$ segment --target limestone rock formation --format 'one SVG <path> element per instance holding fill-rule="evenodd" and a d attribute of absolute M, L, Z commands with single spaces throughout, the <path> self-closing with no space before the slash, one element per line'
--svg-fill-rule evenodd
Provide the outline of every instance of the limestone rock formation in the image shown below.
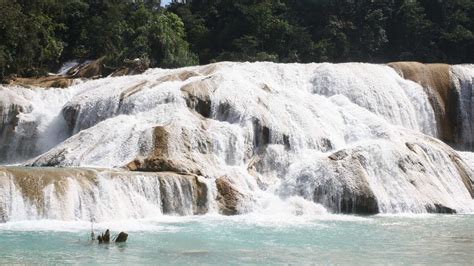
<path fill-rule="evenodd" d="M 0 167 L 0 222 L 22 219 L 34 219 L 89 220 L 93 217 L 97 221 L 128 218 L 139 218 L 148 215 L 170 214 L 189 215 L 203 214 L 207 212 L 210 198 L 208 185 L 205 178 L 168 172 L 154 173 L 146 173 L 86 168 L 52 168 Z"/>
<path fill-rule="evenodd" d="M 474 150 L 473 139 L 473 112 L 471 107 L 474 72 L 474 67 L 466 65 L 456 66 L 452 66 L 444 64 L 424 64 L 416 62 L 397 62 L 388 64 L 398 71 L 403 78 L 414 81 L 422 86 L 429 98 L 432 107 L 435 113 L 439 129 L 441 139 L 456 148 L 463 150 Z"/>
<path fill-rule="evenodd" d="M 120 202 L 134 211 L 114 213 L 115 217 L 149 217 L 156 213 L 168 213 L 181 215 L 200 214 L 216 211 L 228 215 L 271 210 L 280 204 L 296 209 L 290 213 L 306 213 L 323 209 L 330 212 L 367 214 L 413 212 L 466 213 L 474 210 L 473 191 L 474 169 L 469 156 L 458 153 L 451 147 L 472 143 L 471 112 L 458 111 L 470 109 L 471 70 L 469 66 L 416 66 L 424 70 L 413 77 L 421 76 L 417 83 L 403 77 L 390 66 L 354 63 L 340 64 L 224 63 L 170 70 L 155 69 L 136 76 L 106 78 L 82 83 L 65 90 L 39 90 L 19 89 L 17 93 L 30 94 L 35 107 L 27 119 L 20 114 L 19 123 L 23 126 L 34 120 L 39 137 L 30 139 L 38 147 L 45 147 L 39 155 L 33 154 L 21 163 L 31 166 L 122 168 L 119 174 L 111 174 L 112 170 L 95 170 L 98 178 L 77 180 L 74 173 L 67 180 L 66 197 L 52 193 L 58 185 L 53 182 L 36 186 L 41 192 L 34 198 L 45 198 L 45 191 L 69 204 L 64 214 L 47 211 L 42 216 L 87 219 L 92 213 L 101 217 L 111 214 L 103 206 L 93 209 L 88 206 L 98 198 Z M 1 216 L 11 220 L 14 215 L 35 217 L 41 214 L 26 196 L 21 196 L 29 213 L 16 211 L 23 208 L 2 207 Z M 451 105 L 446 79 L 453 83 L 460 104 Z M 18 193 L 14 178 L 7 179 L 13 182 L 4 183 L 7 199 Z M 65 138 L 48 138 L 52 133 L 64 132 Z M 456 121 L 450 120 L 451 106 L 457 111 Z M 458 125 L 450 132 L 444 122 Z M 301 212 L 302 206 L 318 206 Z M 124 199 L 114 199 L 115 195 L 125 195 Z M 59 99 L 51 105 L 50 99 Z M 76 203 L 78 198 L 86 205 Z M 449 142 L 450 146 L 435 138 Z M 96 194 L 96 190 L 109 192 Z"/>
<path fill-rule="evenodd" d="M 219 213 L 226 215 L 235 215 L 240 213 L 239 207 L 245 199 L 243 194 L 237 189 L 227 177 L 221 177 L 216 179 L 216 186 L 218 193 L 216 199 L 219 205 Z"/>
<path fill-rule="evenodd" d="M 445 141 L 452 143 L 454 139 L 456 124 L 457 101 L 459 100 L 452 85 L 450 74 L 450 66 L 445 64 L 423 64 L 415 62 L 395 62 L 388 65 L 400 72 L 401 76 L 405 78 L 413 81 L 422 85 L 429 98 L 431 104 L 435 112 L 437 120 L 439 124 L 439 129 L 442 134 L 441 138 Z"/>

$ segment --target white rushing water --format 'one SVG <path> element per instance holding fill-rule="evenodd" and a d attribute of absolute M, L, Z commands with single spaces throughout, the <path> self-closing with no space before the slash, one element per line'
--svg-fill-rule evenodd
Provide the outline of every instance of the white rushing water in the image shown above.
<path fill-rule="evenodd" d="M 473 212 L 474 204 L 468 186 L 472 182 L 474 165 L 436 138 L 440 134 L 433 109 L 423 88 L 416 83 L 403 79 L 389 66 L 353 63 L 334 64 L 220 63 L 174 70 L 152 69 L 141 75 L 102 79 L 80 83 L 67 89 L 50 89 L 0 88 L 2 119 L 0 162 L 39 166 L 98 167 L 106 168 L 123 167 L 136 159 L 142 160 L 155 152 L 156 146 L 166 146 L 166 152 L 161 155 L 188 174 L 200 176 L 208 191 L 205 212 L 219 212 L 218 193 L 215 180 L 225 176 L 238 192 L 237 213 L 287 213 L 293 215 L 311 215 L 329 212 L 366 213 Z M 7 220 L 35 219 L 41 218 L 70 220 L 144 218 L 162 214 L 165 206 L 172 206 L 169 212 L 181 215 L 197 214 L 194 190 L 175 190 L 182 185 L 159 182 L 156 176 L 137 173 L 132 179 L 119 177 L 124 173 L 105 178 L 97 176 L 94 182 L 86 182 L 76 175 L 60 177 L 68 182 L 65 200 L 48 197 L 58 187 L 46 186 L 38 188 L 44 205 L 37 207 L 20 188 L 18 178 L 1 176 L 0 205 Z M 458 80 L 462 98 L 462 108 L 470 111 L 473 71 L 469 66 L 456 66 L 453 71 Z M 462 132 L 465 145 L 472 145 L 471 111 L 461 117 L 468 122 Z M 157 127 L 168 134 L 159 144 L 153 135 Z M 158 187 L 168 187 L 170 198 L 177 197 L 180 203 L 160 195 Z"/>
<path fill-rule="evenodd" d="M 453 82 L 459 95 L 459 104 L 458 117 L 459 121 L 462 126 L 460 132 L 458 136 L 459 148 L 467 150 L 473 150 L 474 148 L 474 76 L 474 65 L 461 65 L 452 67 L 453 77 L 454 75 Z"/>

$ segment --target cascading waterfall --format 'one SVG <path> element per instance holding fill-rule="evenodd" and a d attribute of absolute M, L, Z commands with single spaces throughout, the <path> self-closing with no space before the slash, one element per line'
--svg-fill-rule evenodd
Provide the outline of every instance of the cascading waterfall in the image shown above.
<path fill-rule="evenodd" d="M 66 170 L 53 168 L 40 168 L 10 167 L 0 170 L 0 222 L 34 219 L 48 219 L 69 220 L 98 221 L 148 218 L 163 214 L 189 215 L 206 213 L 209 209 L 207 197 L 211 197 L 212 192 L 205 180 L 192 176 L 177 175 L 172 173 L 141 173 L 137 174 L 116 170 L 109 170 L 86 168 L 70 168 Z"/>
<path fill-rule="evenodd" d="M 20 163 L 34 168 L 10 167 L 0 169 L 0 218 L 4 221 L 27 219 L 97 220 L 145 218 L 163 214 L 190 215 L 216 212 L 226 214 L 278 211 L 300 214 L 333 212 L 371 214 L 377 213 L 474 212 L 473 169 L 469 153 L 460 154 L 436 138 L 444 136 L 424 84 L 405 79 L 389 66 L 353 63 L 343 64 L 306 64 L 240 63 L 223 63 L 172 70 L 152 69 L 141 75 L 87 81 L 62 90 L 0 87 L 1 126 L 0 163 Z M 472 151 L 472 81 L 474 74 L 470 66 L 453 66 L 451 70 L 452 86 L 460 92 L 458 137 L 456 148 Z M 97 168 L 121 168 L 121 170 L 101 170 Z M 60 168 L 42 168 L 55 165 Z"/>
<path fill-rule="evenodd" d="M 75 89 L 68 90 L 54 89 L 28 89 L 17 87 L 3 87 L 0 91 L 0 112 L 1 116 L 0 125 L 0 163 L 20 163 L 28 159 L 38 155 L 50 149 L 68 137 L 66 129 L 66 122 L 60 112 L 62 107 L 75 92 Z"/>
<path fill-rule="evenodd" d="M 461 65 L 452 67 L 453 77 L 454 75 L 453 82 L 459 96 L 459 105 L 457 117 L 458 117 L 458 123 L 460 126 L 459 132 L 457 137 L 459 145 L 457 147 L 464 150 L 474 150 L 474 104 L 473 106 L 474 98 L 474 65 Z"/>

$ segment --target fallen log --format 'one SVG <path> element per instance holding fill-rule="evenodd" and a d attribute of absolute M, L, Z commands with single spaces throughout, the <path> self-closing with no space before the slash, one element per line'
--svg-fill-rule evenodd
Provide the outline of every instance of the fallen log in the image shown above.
<path fill-rule="evenodd" d="M 110 232 L 108 228 L 105 233 L 98 236 L 99 245 L 100 244 L 105 243 L 110 243 Z"/>

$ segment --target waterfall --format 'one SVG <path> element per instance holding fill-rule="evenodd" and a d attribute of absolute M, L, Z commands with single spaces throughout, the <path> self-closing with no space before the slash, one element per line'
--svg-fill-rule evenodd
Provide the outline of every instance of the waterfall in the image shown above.
<path fill-rule="evenodd" d="M 457 137 L 458 149 L 474 151 L 474 104 L 473 106 L 474 98 L 474 66 L 470 65 L 461 65 L 452 67 L 453 77 L 454 75 L 453 81 L 456 91 L 459 96 L 459 106 L 457 112 L 457 118 L 459 127 L 459 131 Z"/>
<path fill-rule="evenodd" d="M 3 168 L 0 178 L 0 208 L 3 221 L 40 218 L 69 220 L 145 218 L 163 214 L 184 215 L 219 213 L 228 215 L 279 210 L 289 213 L 422 213 L 426 212 L 463 213 L 474 211 L 473 166 L 470 153 L 457 153 L 452 147 L 464 150 L 472 150 L 472 81 L 474 74 L 471 66 L 429 66 L 413 64 L 403 73 L 393 66 L 356 63 L 338 64 L 305 64 L 239 63 L 224 62 L 210 65 L 167 70 L 152 69 L 140 75 L 84 81 L 66 89 L 0 88 L 1 139 L 0 162 L 21 164 L 27 168 Z M 453 85 L 449 87 L 444 80 L 433 82 L 436 70 L 446 74 Z M 454 113 L 458 114 L 453 128 L 448 133 L 445 122 Z M 424 77 L 423 82 L 413 77 Z M 443 88 L 433 88 L 437 84 Z"/>
<path fill-rule="evenodd" d="M 189 215 L 206 213 L 209 209 L 207 197 L 211 197 L 212 191 L 208 191 L 208 186 L 206 182 L 193 176 L 178 175 L 171 173 L 135 173 L 116 170 L 108 170 L 88 168 L 39 168 L 9 167 L 0 169 L 0 221 L 11 221 L 44 219 L 98 221 L 118 220 L 144 218 L 152 218 L 162 214 Z"/>
<path fill-rule="evenodd" d="M 67 138 L 66 122 L 60 112 L 62 107 L 74 93 L 75 88 L 70 90 L 52 89 L 29 89 L 18 87 L 2 87 L 0 90 L 0 163 L 19 163 L 45 152 Z"/>

